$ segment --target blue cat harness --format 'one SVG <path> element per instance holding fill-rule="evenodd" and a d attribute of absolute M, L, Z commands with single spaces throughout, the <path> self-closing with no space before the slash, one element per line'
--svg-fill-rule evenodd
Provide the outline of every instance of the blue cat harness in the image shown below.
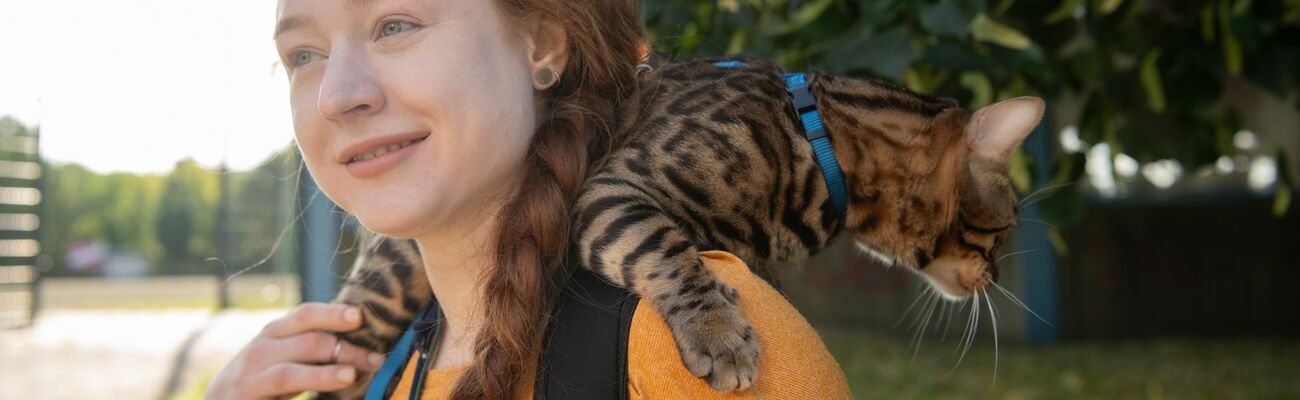
<path fill-rule="evenodd" d="M 828 189 L 832 201 L 840 217 L 845 215 L 847 208 L 847 189 L 841 168 L 832 150 L 831 144 L 811 90 L 805 73 L 784 73 L 782 77 L 786 85 L 787 92 L 791 95 L 793 106 L 801 122 L 806 139 L 810 143 Z M 736 68 L 748 66 L 745 62 L 732 60 L 714 62 L 715 66 L 726 68 Z"/>

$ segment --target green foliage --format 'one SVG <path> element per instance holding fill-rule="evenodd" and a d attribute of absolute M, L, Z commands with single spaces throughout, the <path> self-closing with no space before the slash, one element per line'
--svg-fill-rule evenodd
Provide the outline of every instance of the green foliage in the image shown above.
<path fill-rule="evenodd" d="M 292 197 L 299 161 L 295 158 L 296 148 L 290 145 L 273 155 L 252 171 L 230 174 L 232 209 L 228 222 L 233 254 L 218 255 L 216 224 L 220 173 L 201 167 L 192 160 L 182 160 L 168 175 L 99 174 L 76 164 L 41 164 L 45 175 L 44 210 L 40 217 L 42 253 L 52 261 L 46 275 L 68 275 L 65 257 L 70 243 L 83 240 L 104 240 L 115 250 L 135 250 L 149 259 L 158 273 L 211 273 L 220 265 L 203 260 L 220 255 L 228 268 L 237 269 L 250 265 L 270 255 L 272 245 L 289 223 Z M 36 132 L 6 117 L 0 119 L 0 131 Z M 250 272 L 268 272 L 276 268 L 268 267 Z"/>
<path fill-rule="evenodd" d="M 192 160 L 187 159 L 177 163 L 174 169 L 165 181 L 156 221 L 156 233 L 158 242 L 162 245 L 169 261 L 166 266 L 170 267 L 201 254 L 211 254 L 213 251 L 212 240 L 205 240 L 206 234 L 213 231 L 212 226 L 217 194 L 217 175 L 202 168 Z"/>
<path fill-rule="evenodd" d="M 902 82 L 913 90 L 956 98 L 973 108 L 1004 98 L 1030 94 L 1043 97 L 1053 104 L 1078 104 L 1079 112 L 1069 113 L 1075 120 L 1056 120 L 1057 126 L 1077 125 L 1085 143 L 1106 143 L 1142 162 L 1172 157 L 1190 171 L 1213 162 L 1232 147 L 1215 147 L 1216 135 L 1241 129 L 1241 120 L 1225 103 L 1225 77 L 1241 77 L 1283 98 L 1298 92 L 1300 60 L 1300 1 L 1225 0 L 1188 2 L 1125 0 L 1066 0 L 1054 2 L 970 0 L 954 1 L 900 0 L 720 0 L 712 3 L 689 0 L 647 0 L 642 7 L 657 50 L 680 57 L 702 54 L 747 53 L 775 60 L 794 70 L 819 68 L 839 73 L 877 76 Z M 1054 177 L 1077 161 L 1063 154 L 1052 160 L 1035 160 L 1051 164 Z M 1286 135 L 1294 132 L 1259 132 L 1265 135 Z M 1294 187 L 1294 182 L 1283 181 L 1283 187 Z"/>

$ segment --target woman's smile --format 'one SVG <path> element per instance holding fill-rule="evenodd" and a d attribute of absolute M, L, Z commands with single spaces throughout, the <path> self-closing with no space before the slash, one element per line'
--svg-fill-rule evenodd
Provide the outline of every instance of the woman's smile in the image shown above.
<path fill-rule="evenodd" d="M 345 167 L 349 174 L 355 178 L 362 179 L 377 176 L 389 170 L 413 154 L 428 136 L 427 133 L 415 138 L 405 139 L 406 135 L 399 135 L 384 137 L 354 145 L 345 150 L 340 158 L 346 160 Z"/>

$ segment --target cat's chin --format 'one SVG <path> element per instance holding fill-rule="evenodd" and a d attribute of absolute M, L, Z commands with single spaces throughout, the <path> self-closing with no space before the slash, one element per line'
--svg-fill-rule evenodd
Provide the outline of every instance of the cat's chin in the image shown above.
<path fill-rule="evenodd" d="M 924 277 L 939 294 L 948 299 L 954 301 L 966 300 L 971 297 L 973 293 L 988 285 L 991 280 L 985 267 L 976 261 L 942 257 L 934 260 L 923 269 L 917 271 Z"/>
<path fill-rule="evenodd" d="M 887 267 L 902 266 L 925 279 L 932 288 L 943 297 L 951 301 L 962 301 L 970 298 L 973 292 L 961 282 L 972 280 L 967 275 L 978 275 L 982 272 L 983 268 L 974 263 L 954 259 L 942 258 L 937 259 L 924 266 L 916 266 L 900 258 L 894 257 L 856 239 L 854 243 L 858 249 L 881 262 Z"/>
<path fill-rule="evenodd" d="M 951 278 L 944 276 L 934 276 L 940 274 L 935 274 L 926 270 L 930 270 L 930 267 L 925 270 L 917 271 L 918 275 L 922 276 L 933 289 L 937 293 L 947 300 L 956 302 L 968 299 L 971 295 L 971 291 L 961 287 L 957 282 L 955 277 Z"/>

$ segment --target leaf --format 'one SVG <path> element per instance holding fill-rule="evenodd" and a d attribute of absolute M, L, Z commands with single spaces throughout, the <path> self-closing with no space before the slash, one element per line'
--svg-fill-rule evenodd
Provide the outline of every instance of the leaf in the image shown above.
<path fill-rule="evenodd" d="M 1232 31 L 1231 24 L 1231 16 L 1229 12 L 1227 0 L 1220 0 L 1218 13 L 1220 25 L 1220 33 L 1222 41 L 1224 57 L 1224 61 L 1229 72 L 1234 75 L 1240 75 L 1243 63 L 1242 56 L 1242 49 L 1239 41 Z"/>
<path fill-rule="evenodd" d="M 983 107 L 991 103 L 993 95 L 992 85 L 986 75 L 980 72 L 974 71 L 962 72 L 960 79 L 961 85 L 972 92 L 974 96 L 968 106 L 972 109 Z"/>
<path fill-rule="evenodd" d="M 1060 6 L 1044 18 L 1044 22 L 1048 24 L 1056 24 L 1074 15 L 1076 11 L 1083 7 L 1084 0 L 1066 0 L 1061 3 Z"/>
<path fill-rule="evenodd" d="M 1287 152 L 1280 147 L 1274 151 L 1274 156 L 1279 161 L 1276 167 L 1278 170 L 1278 191 L 1273 194 L 1273 217 L 1280 217 L 1286 216 L 1288 210 L 1291 210 L 1291 193 L 1294 189 L 1296 183 L 1295 178 L 1291 174 L 1291 158 L 1287 156 Z"/>
<path fill-rule="evenodd" d="M 805 4 L 797 10 L 793 12 L 789 19 L 786 23 L 778 25 L 768 32 L 780 35 L 787 34 L 802 29 L 812 23 L 826 11 L 834 2 L 834 0 L 816 0 Z"/>
<path fill-rule="evenodd" d="M 748 34 L 748 30 L 743 28 L 739 29 L 736 29 L 733 33 L 726 49 L 726 54 L 736 54 L 742 52 L 745 48 L 746 41 Z"/>
<path fill-rule="evenodd" d="M 1214 136 L 1214 148 L 1216 155 L 1233 155 L 1236 150 L 1235 145 L 1233 142 L 1233 133 L 1221 120 L 1218 123 L 1214 123 L 1212 129 Z"/>
<path fill-rule="evenodd" d="M 913 53 L 907 34 L 902 27 L 895 27 L 885 31 L 856 37 L 827 52 L 825 62 L 843 70 L 867 68 L 883 76 L 897 79 L 902 76 L 903 72 L 912 61 Z"/>
<path fill-rule="evenodd" d="M 1048 237 L 1056 252 L 1061 257 L 1067 257 L 1069 254 L 1069 248 L 1067 242 L 1064 238 L 1059 229 L 1055 227 L 1048 227 Z"/>
<path fill-rule="evenodd" d="M 1032 185 L 1032 178 L 1029 166 L 1029 160 L 1023 149 L 1017 148 L 1010 159 L 1009 164 L 1009 177 L 1013 186 L 1021 193 L 1029 193 Z"/>
<path fill-rule="evenodd" d="M 1029 38 L 1015 29 L 999 23 L 993 20 L 984 13 L 980 13 L 974 19 L 971 24 L 971 33 L 978 40 L 998 44 L 1010 48 L 1018 50 L 1023 50 L 1029 48 L 1032 43 Z"/>
<path fill-rule="evenodd" d="M 969 33 L 973 16 L 966 12 L 954 2 L 949 1 L 936 4 L 921 11 L 919 16 L 922 27 L 932 33 L 966 37 Z"/>
<path fill-rule="evenodd" d="M 1250 0 L 1237 0 L 1232 6 L 1232 15 L 1237 16 L 1241 16 L 1245 14 L 1249 11 L 1252 1 Z"/>
<path fill-rule="evenodd" d="M 1157 113 L 1163 113 L 1166 109 L 1166 100 L 1160 73 L 1157 63 L 1161 53 L 1161 49 L 1150 49 L 1143 57 L 1140 68 L 1140 79 L 1145 90 L 1149 106 L 1151 110 Z"/>
<path fill-rule="evenodd" d="M 1273 215 L 1280 218 L 1284 216 L 1288 213 L 1292 195 L 1292 191 L 1289 185 L 1283 184 L 1278 186 L 1274 196 L 1274 201 L 1272 209 Z"/>
<path fill-rule="evenodd" d="M 1094 0 L 1093 5 L 1093 11 L 1095 15 L 1100 16 L 1108 15 L 1116 9 L 1123 3 L 1123 0 Z"/>

